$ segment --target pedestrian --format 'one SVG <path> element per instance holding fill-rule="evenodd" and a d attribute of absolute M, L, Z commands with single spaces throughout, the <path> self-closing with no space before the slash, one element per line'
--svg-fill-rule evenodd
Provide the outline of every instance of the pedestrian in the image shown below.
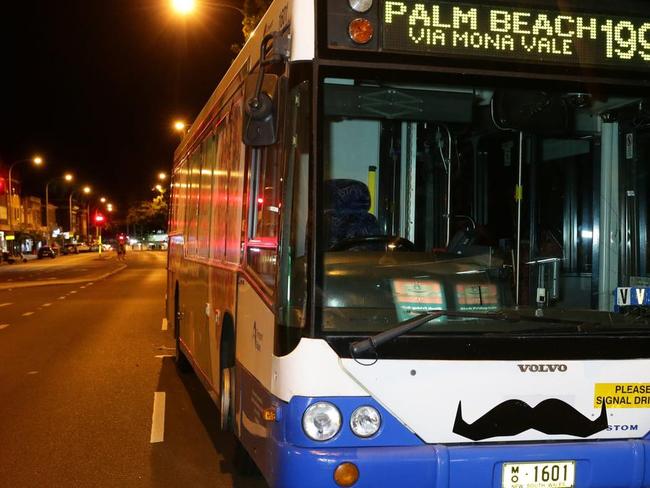
<path fill-rule="evenodd" d="M 118 243 L 117 247 L 118 259 L 118 260 L 123 261 L 125 260 L 126 250 L 125 245 L 122 243 Z"/>

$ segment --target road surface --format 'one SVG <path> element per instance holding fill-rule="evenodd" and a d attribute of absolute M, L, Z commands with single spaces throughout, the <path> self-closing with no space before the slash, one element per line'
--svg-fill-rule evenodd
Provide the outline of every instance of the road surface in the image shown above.
<path fill-rule="evenodd" d="M 261 488 L 267 486 L 259 476 L 239 477 L 233 474 L 232 458 L 234 443 L 232 437 L 219 431 L 215 407 L 194 375 L 179 375 L 173 362 L 174 343 L 171 329 L 164 332 L 165 252 L 129 252 L 126 268 L 102 279 L 91 279 L 73 284 L 57 284 L 0 290 L 0 478 L 0 487 L 217 487 Z M 90 277 L 93 273 L 103 275 L 117 263 L 103 263 L 92 271 L 81 272 L 91 260 L 88 256 L 65 256 L 43 264 L 33 263 L 12 267 L 12 279 L 24 282 L 41 280 L 44 276 L 62 279 Z M 5 283 L 8 266 L 0 268 L 0 281 Z"/>

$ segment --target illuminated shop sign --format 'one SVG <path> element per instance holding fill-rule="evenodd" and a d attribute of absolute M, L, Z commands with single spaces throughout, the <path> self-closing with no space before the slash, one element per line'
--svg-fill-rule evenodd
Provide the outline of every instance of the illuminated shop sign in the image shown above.
<path fill-rule="evenodd" d="M 600 68 L 650 69 L 650 17 L 643 18 L 628 16 L 515 7 L 466 4 L 441 1 L 384 1 L 382 45 L 384 51 L 497 59 L 514 62 L 528 62 Z"/>

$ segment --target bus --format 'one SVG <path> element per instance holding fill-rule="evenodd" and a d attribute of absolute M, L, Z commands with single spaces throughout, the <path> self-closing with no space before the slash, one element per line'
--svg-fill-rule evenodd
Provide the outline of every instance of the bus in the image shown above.
<path fill-rule="evenodd" d="M 272 487 L 583 488 L 650 487 L 650 197 L 650 8 L 645 0 L 462 0 L 275 0 L 176 150 L 171 198 L 167 317 L 174 324 L 179 368 L 193 368 L 215 402 L 222 429 L 229 430 Z"/>

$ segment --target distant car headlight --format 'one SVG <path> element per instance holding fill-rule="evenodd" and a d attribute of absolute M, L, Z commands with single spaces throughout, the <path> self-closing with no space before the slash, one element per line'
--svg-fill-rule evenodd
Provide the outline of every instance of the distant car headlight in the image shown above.
<path fill-rule="evenodd" d="M 381 425 L 381 417 L 379 412 L 374 408 L 370 406 L 363 406 L 356 409 L 352 414 L 350 421 L 350 426 L 355 435 L 364 438 L 370 437 L 377 433 Z"/>
<path fill-rule="evenodd" d="M 308 407 L 303 415 L 302 423 L 303 429 L 306 435 L 313 440 L 318 441 L 326 441 L 334 437 L 339 431 L 341 427 L 341 415 L 338 409 L 332 404 L 328 402 L 318 402 Z"/>

